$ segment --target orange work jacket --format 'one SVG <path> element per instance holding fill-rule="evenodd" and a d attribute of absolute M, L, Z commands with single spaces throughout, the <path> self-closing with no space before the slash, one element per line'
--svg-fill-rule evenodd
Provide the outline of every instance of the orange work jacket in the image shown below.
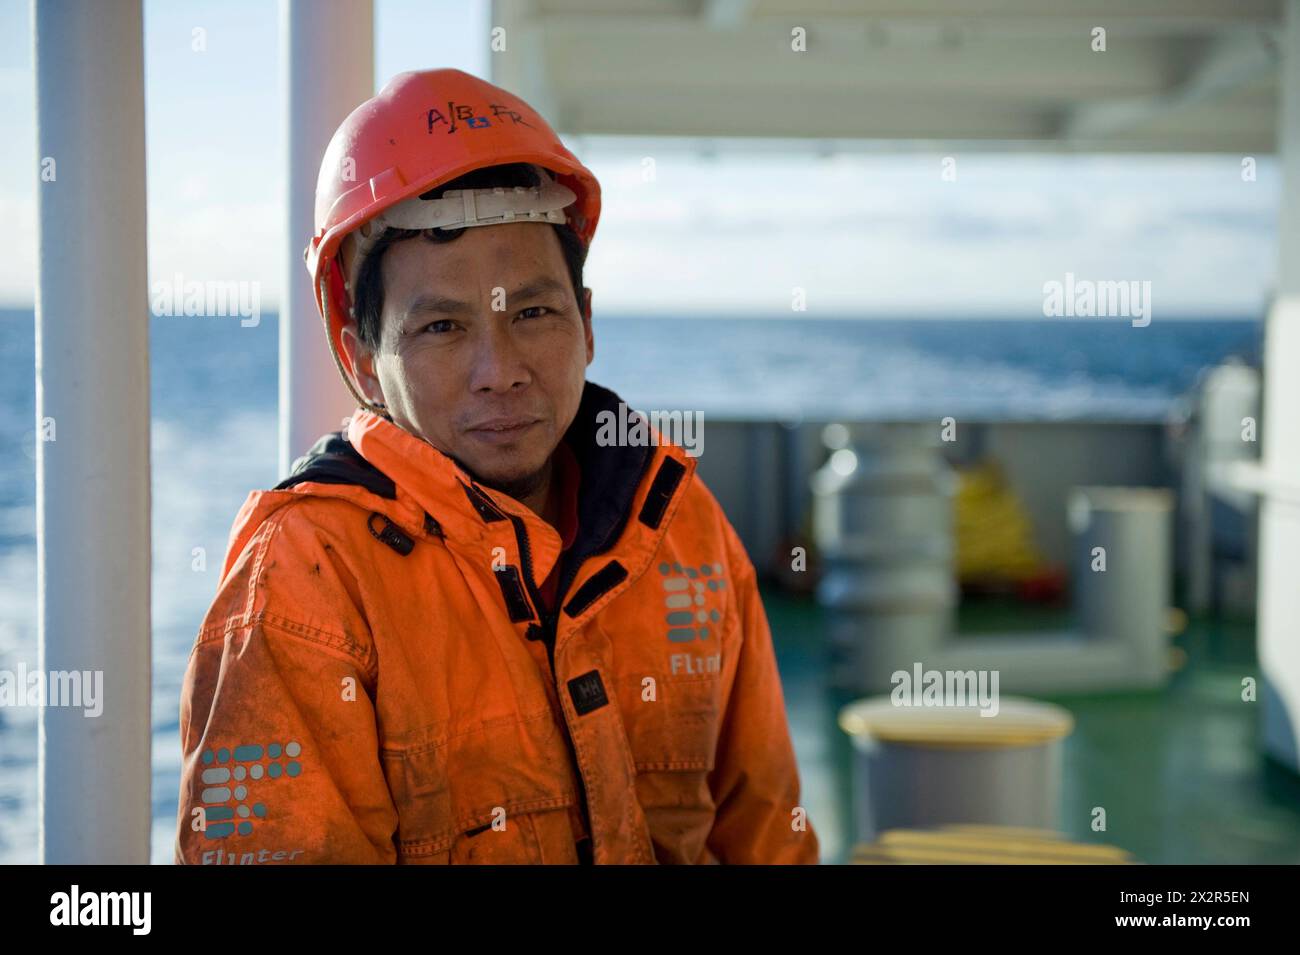
<path fill-rule="evenodd" d="M 174 861 L 187 864 L 346 863 L 816 863 L 819 843 L 804 809 L 771 638 L 752 562 L 685 450 L 668 443 L 610 446 L 598 440 L 598 413 L 618 413 L 618 396 L 589 382 L 566 439 L 581 467 L 578 536 L 562 556 L 560 533 L 515 499 L 481 486 L 451 458 L 386 419 L 358 408 L 345 430 L 324 437 L 276 489 L 251 493 L 234 522 L 219 587 L 189 657 L 180 706 L 182 769 Z M 537 587 L 561 560 L 556 606 L 548 607 Z"/>

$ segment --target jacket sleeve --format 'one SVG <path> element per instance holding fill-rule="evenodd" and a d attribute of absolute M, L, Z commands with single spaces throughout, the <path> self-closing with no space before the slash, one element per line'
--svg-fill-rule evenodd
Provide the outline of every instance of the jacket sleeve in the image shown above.
<path fill-rule="evenodd" d="M 739 660 L 721 726 L 713 773 L 710 780 L 717 810 L 707 846 L 723 864 L 816 864 L 819 860 L 818 839 L 800 799 L 800 784 L 768 620 L 760 597 L 754 568 L 733 529 L 726 525 L 735 605 L 741 619 Z"/>
<path fill-rule="evenodd" d="M 327 553 L 322 561 L 313 560 L 313 534 L 287 540 L 275 518 L 249 542 L 220 587 L 191 652 L 181 692 L 180 723 L 182 762 L 174 861 L 179 864 L 395 863 L 397 816 L 380 763 L 378 733 L 371 695 L 374 684 L 373 645 Z"/>

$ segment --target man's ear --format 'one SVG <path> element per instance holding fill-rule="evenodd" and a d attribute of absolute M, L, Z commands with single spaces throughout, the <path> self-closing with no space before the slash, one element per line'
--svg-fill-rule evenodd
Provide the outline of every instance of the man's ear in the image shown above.
<path fill-rule="evenodd" d="M 373 404 L 383 404 L 383 394 L 374 367 L 374 355 L 361 339 L 356 322 L 348 322 L 342 329 L 340 335 L 342 349 L 351 365 L 357 385 L 362 395 Z"/>
<path fill-rule="evenodd" d="M 592 299 L 592 290 L 584 285 L 582 310 L 584 330 L 587 352 L 587 365 L 594 359 L 594 339 L 592 325 L 591 303 Z"/>

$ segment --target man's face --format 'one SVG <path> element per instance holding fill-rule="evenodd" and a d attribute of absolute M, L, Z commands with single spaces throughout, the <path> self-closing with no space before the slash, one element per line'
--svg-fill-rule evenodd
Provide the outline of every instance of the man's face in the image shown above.
<path fill-rule="evenodd" d="M 368 396 L 384 401 L 394 422 L 451 456 L 480 481 L 522 499 L 535 488 L 551 454 L 576 415 L 593 349 L 588 290 L 580 309 L 554 227 L 535 222 L 471 227 L 452 241 L 437 244 L 418 236 L 395 243 L 386 251 L 380 268 L 384 291 L 380 349 L 369 355 L 352 332 L 345 332 L 344 348 L 357 351 L 354 361 Z"/>

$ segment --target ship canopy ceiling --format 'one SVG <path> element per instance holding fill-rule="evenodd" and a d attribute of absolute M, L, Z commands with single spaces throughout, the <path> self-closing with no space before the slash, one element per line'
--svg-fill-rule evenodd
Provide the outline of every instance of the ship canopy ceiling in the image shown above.
<path fill-rule="evenodd" d="M 999 0 L 978 4 L 955 0 L 548 0 L 495 0 L 491 13 L 507 49 L 491 55 L 492 80 L 529 100 L 566 136 L 610 135 L 790 139 L 837 148 L 938 141 L 989 150 L 1266 153 L 1275 150 L 1282 0 Z M 791 49 L 801 28 L 807 51 Z"/>

